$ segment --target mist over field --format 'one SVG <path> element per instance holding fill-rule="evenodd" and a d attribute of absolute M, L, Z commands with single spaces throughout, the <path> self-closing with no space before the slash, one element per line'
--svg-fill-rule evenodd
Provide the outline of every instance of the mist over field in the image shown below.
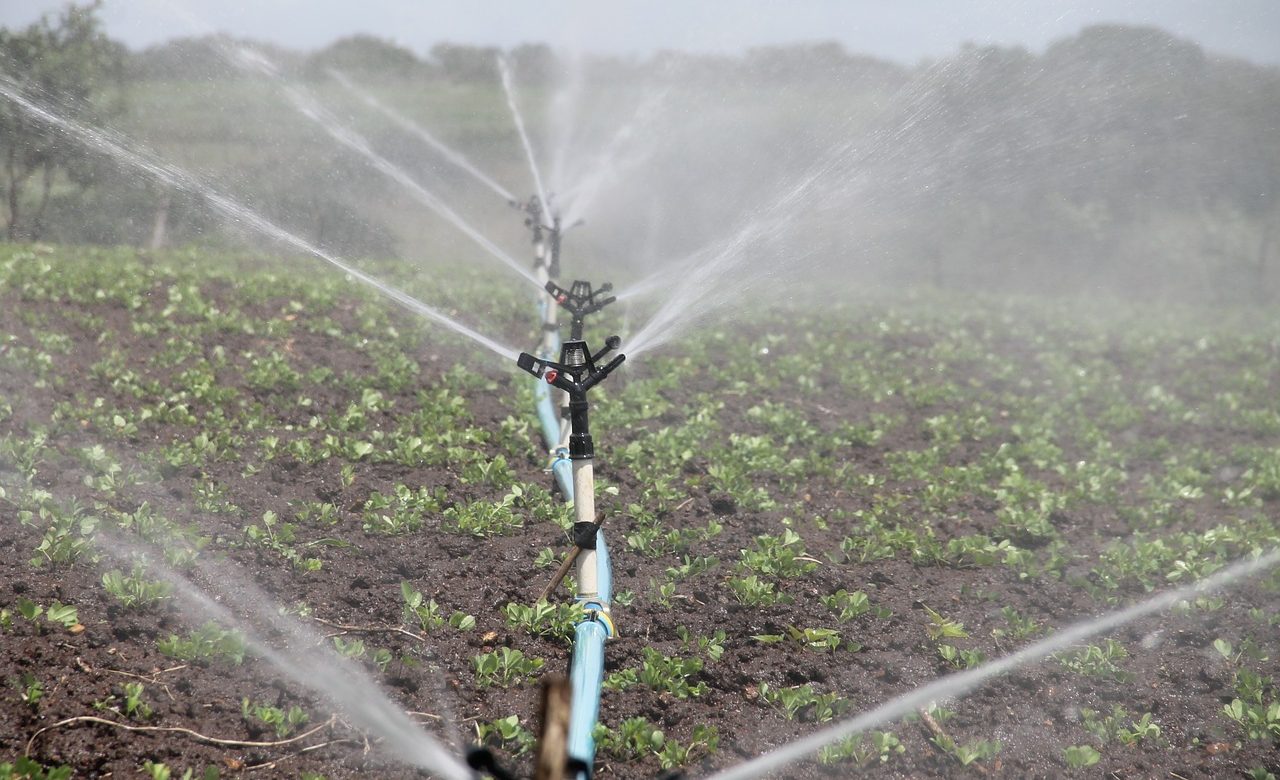
<path fill-rule="evenodd" d="M 751 265 L 785 276 L 807 268 L 856 284 L 1047 292 L 1110 292 L 1222 302 L 1273 300 L 1279 286 L 1276 189 L 1280 168 L 1280 76 L 1275 68 L 1207 53 L 1198 45 L 1153 28 L 1095 26 L 1032 53 L 1017 47 L 973 46 L 909 67 L 821 43 L 759 47 L 737 56 L 662 52 L 646 57 L 609 58 L 525 45 L 508 52 L 534 150 L 545 158 L 547 186 L 580 227 L 570 250 L 587 268 L 605 267 L 621 281 L 643 278 L 651 267 L 680 262 L 768 213 L 782 193 L 811 177 L 815 181 L 783 215 L 788 224 L 753 242 Z M 339 123 L 359 130 L 373 148 L 509 248 L 522 240 L 502 201 L 367 101 L 373 100 L 463 153 L 506 191 L 524 199 L 535 190 L 503 100 L 493 49 L 440 43 L 422 54 L 367 35 L 355 35 L 310 53 L 217 38 L 185 39 L 110 55 L 111 65 L 94 79 L 93 111 L 126 136 L 213 182 L 310 240 L 347 255 L 444 260 L 474 252 L 464 236 L 423 212 L 402 189 L 295 109 L 282 91 L 290 82 L 314 94 Z M 21 172 L 6 225 L 10 238 L 100 243 L 223 245 L 236 239 L 195 200 L 160 189 L 102 156 L 80 152 L 74 161 L 32 162 L 32 168 L 53 173 L 47 191 Z M 226 47 L 257 48 L 280 69 L 278 81 L 235 66 Z"/>
<path fill-rule="evenodd" d="M 968 5 L 750 2 L 338 3 L 117 0 L 0 7 L 0 780 L 432 777 L 647 778 L 1022 777 L 1277 777 L 1280 762 L 1280 175 L 1280 7 L 1258 0 L 1040 4 L 993 0 Z"/>

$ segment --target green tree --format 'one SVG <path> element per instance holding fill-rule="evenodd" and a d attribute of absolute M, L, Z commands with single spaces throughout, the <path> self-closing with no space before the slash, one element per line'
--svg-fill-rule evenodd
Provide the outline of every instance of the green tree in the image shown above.
<path fill-rule="evenodd" d="M 56 19 L 47 15 L 20 32 L 0 28 L 0 80 L 35 104 L 46 105 L 80 123 L 96 125 L 121 110 L 118 88 L 114 102 L 102 100 L 109 86 L 120 86 L 124 47 L 108 38 L 100 29 L 99 1 L 84 5 L 69 5 Z M 60 172 L 74 186 L 84 189 L 93 182 L 103 161 L 76 140 L 65 135 L 11 101 L 0 101 L 0 158 L 3 168 L 7 236 L 11 240 L 40 238 L 44 214 Z M 34 181 L 39 183 L 38 194 L 32 196 L 27 188 Z"/>

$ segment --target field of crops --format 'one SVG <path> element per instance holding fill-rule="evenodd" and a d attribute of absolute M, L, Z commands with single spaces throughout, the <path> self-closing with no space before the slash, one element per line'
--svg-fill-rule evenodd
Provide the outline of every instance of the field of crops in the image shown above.
<path fill-rule="evenodd" d="M 3 246 L 0 261 L 0 777 L 418 777 L 394 739 L 353 724 L 347 710 L 302 683 L 323 670 L 280 668 L 319 647 L 368 673 L 370 689 L 459 751 L 479 740 L 527 775 L 542 674 L 564 672 L 576 609 L 565 595 L 549 604 L 534 602 L 567 547 L 571 514 L 553 491 L 534 417 L 530 377 L 381 301 L 315 262 L 207 253 Z M 626 364 L 591 396 L 599 501 L 614 557 L 618 638 L 609 643 L 596 768 L 600 777 L 647 778 L 676 767 L 695 777 L 729 766 L 935 679 L 1007 654 L 1072 623 L 1197 579 L 1280 542 L 1280 317 L 1148 308 L 1117 315 L 1104 304 L 899 297 L 769 306 L 702 329 Z M 971 694 L 830 746 L 786 776 L 1267 777 L 1280 770 L 1279 574 L 1266 573 L 1018 670 Z M 534 345 L 532 301 L 508 286 L 468 274 L 423 279 L 400 269 L 396 281 L 520 349 Z M 622 327 L 618 313 L 588 327 L 593 343 Z"/>

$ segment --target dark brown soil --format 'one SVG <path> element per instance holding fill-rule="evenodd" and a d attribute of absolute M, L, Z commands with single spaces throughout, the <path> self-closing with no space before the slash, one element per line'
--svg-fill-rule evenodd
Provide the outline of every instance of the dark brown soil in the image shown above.
<path fill-rule="evenodd" d="M 926 633 L 925 604 L 967 627 L 970 637 L 954 643 L 994 658 L 1035 640 L 996 638 L 1006 605 L 1046 627 L 1062 627 L 1110 608 L 1080 585 L 1106 544 L 1131 532 L 1112 505 L 1078 504 L 1053 519 L 1065 544 L 1065 576 L 1021 576 L 1010 566 L 943 565 L 902 555 L 864 563 L 844 560 L 839 543 L 883 497 L 893 454 L 927 447 L 926 420 L 948 413 L 964 419 L 974 398 L 988 407 L 1039 392 L 1044 346 L 1013 335 L 983 342 L 1013 362 L 1022 376 L 998 378 L 958 361 L 933 381 L 977 389 L 972 397 L 912 403 L 897 395 L 876 401 L 822 370 L 822 396 L 795 399 L 785 383 L 751 392 L 725 385 L 728 358 L 691 371 L 687 388 L 663 391 L 674 411 L 622 430 L 597 430 L 598 476 L 620 492 L 602 503 L 614 551 L 616 590 L 634 592 L 634 603 L 614 609 L 621 636 L 608 645 L 608 673 L 640 665 L 645 647 L 683 658 L 698 654 L 676 632 L 706 637 L 725 631 L 724 655 L 691 679 L 707 685 L 705 694 L 684 700 L 640 686 L 604 693 L 600 720 L 611 726 L 641 716 L 683 744 L 701 723 L 718 729 L 719 749 L 694 753 L 690 777 L 738 763 L 821 727 L 807 708 L 792 722 L 760 699 L 760 686 L 811 685 L 848 699 L 851 716 L 949 672 Z M 14 289 L 0 293 L 5 348 L 37 347 L 39 332 L 65 332 L 71 346 L 44 376 L 11 360 L 0 374 L 0 393 L 12 408 L 0 432 L 22 437 L 39 428 L 50 432 L 32 486 L 100 515 L 79 451 L 99 443 L 138 480 L 105 501 L 114 510 L 135 511 L 142 502 L 210 540 L 190 578 L 274 641 L 290 641 L 247 608 L 264 597 L 284 609 L 306 605 L 308 630 L 392 651 L 385 672 L 363 662 L 391 701 L 456 748 L 474 739 L 476 723 L 516 714 L 529 729 L 536 725 L 537 686 L 478 687 L 471 658 L 505 645 L 546 661 L 545 672 L 564 672 L 570 650 L 563 640 L 530 636 L 504 623 L 502 606 L 532 600 L 550 575 L 532 562 L 543 547 L 565 550 L 565 534 L 551 522 L 528 522 L 510 535 L 479 539 L 447 532 L 435 516 L 417 533 L 390 537 L 362 532 L 360 510 L 372 492 L 390 493 L 397 484 L 445 488 L 446 505 L 501 498 L 506 490 L 463 481 L 457 467 L 356 462 L 353 482 L 343 484 L 340 457 L 309 465 L 285 454 L 268 461 L 258 456 L 264 435 L 294 436 L 315 415 L 337 415 L 361 395 L 349 378 L 377 372 L 375 356 L 343 337 L 295 326 L 280 337 L 240 331 L 206 331 L 197 347 L 206 356 L 219 346 L 229 358 L 217 381 L 240 392 L 229 416 L 259 404 L 277 430 L 241 431 L 240 451 L 198 466 L 168 467 L 153 455 L 200 428 L 152 421 L 128 436 L 109 436 L 97 421 L 64 418 L 59 409 L 132 408 L 141 402 L 112 386 L 117 373 L 93 369 L 112 347 L 121 348 L 123 366 L 167 387 L 176 372 L 148 360 L 165 347 L 170 334 L 134 334 L 131 323 L 154 316 L 165 303 L 158 292 L 136 312 L 114 304 L 27 300 Z M 69 764 L 80 778 L 139 777 L 144 761 L 163 762 L 176 770 L 218 767 L 223 777 L 417 777 L 377 737 L 351 726 L 342 709 L 252 654 L 241 666 L 218 660 L 183 663 L 158 652 L 157 641 L 201 625 L 206 619 L 178 598 L 149 609 L 125 609 L 101 587 L 103 572 L 123 565 L 105 551 L 100 560 L 32 565 L 45 525 L 19 522 L 23 477 L 6 461 L 0 482 L 0 606 L 14 612 L 19 599 L 74 604 L 83 630 L 18 619 L 0 638 L 0 762 L 26 754 L 48 765 Z M 919 720 L 886 724 L 905 748 L 882 763 L 794 766 L 787 777 L 1067 776 L 1063 747 L 1098 743 L 1081 725 L 1080 710 L 1153 712 L 1161 738 L 1102 748 L 1102 761 L 1079 776 L 1125 778 L 1232 777 L 1257 767 L 1280 769 L 1276 741 L 1246 739 L 1221 710 L 1233 697 L 1232 668 L 1212 647 L 1215 638 L 1253 638 L 1272 658 L 1253 666 L 1279 678 L 1276 628 L 1248 615 L 1251 607 L 1276 614 L 1275 578 L 1261 578 L 1223 592 L 1221 607 L 1147 618 L 1110 637 L 1128 649 L 1123 682 L 1080 675 L 1051 660 L 1020 670 L 944 707 L 955 713 L 941 725 L 960 743 L 999 739 L 1001 752 L 968 770 L 933 745 Z M 833 447 L 827 456 L 846 476 L 812 475 L 793 487 L 762 473 L 780 508 L 751 512 L 705 479 L 710 462 L 699 452 L 686 463 L 682 499 L 664 508 L 662 522 L 675 529 L 722 523 L 723 532 L 687 552 L 719 559 L 709 570 L 679 581 L 669 606 L 656 597 L 653 583 L 682 556 L 642 557 L 624 543 L 644 484 L 612 454 L 655 427 L 682 425 L 680 410 L 702 391 L 723 402 L 718 437 L 769 434 L 747 411 L 765 398 L 800 409 L 821 436 L 880 412 L 902 417 L 874 445 Z M 399 316 L 379 315 L 419 340 L 406 354 L 419 366 L 410 386 L 383 391 L 392 409 L 371 414 L 366 430 L 392 431 L 421 393 L 459 385 L 447 371 L 459 362 L 474 368 L 463 417 L 480 430 L 497 431 L 509 416 L 533 422 L 507 369 Z M 819 566 L 807 576 L 777 580 L 795 603 L 765 607 L 742 606 L 727 584 L 756 535 L 781 533 L 785 517 Z M 349 546 L 311 546 L 304 554 L 324 561 L 320 571 L 301 572 L 272 550 L 245 542 L 245 527 L 272 510 L 286 523 L 310 500 L 333 503 L 341 518 L 332 528 L 297 521 L 299 543 L 338 538 Z M 1181 427 L 1150 411 L 1129 428 L 1133 439 L 1222 450 L 1258 442 L 1257 435 L 1227 428 Z M 301 373 L 322 365 L 340 379 L 287 391 L 257 390 L 245 383 L 243 353 L 279 349 Z M 934 331 L 924 326 L 899 343 L 877 340 L 872 316 L 846 335 L 914 377 L 932 377 Z M 441 627 L 422 644 L 404 634 L 400 585 L 404 580 L 438 602 L 446 616 L 458 609 L 477 619 L 470 632 Z M 308 711 L 308 728 L 334 722 L 296 743 L 256 746 L 218 744 L 174 728 L 228 741 L 276 742 L 276 732 L 241 717 L 244 700 Z M 994 529 L 996 505 L 976 495 L 927 520 L 941 541 Z M 753 636 L 786 633 L 788 626 L 835 628 L 860 651 L 810 652 L 793 643 L 763 644 Z M 206 298 L 254 323 L 281 320 L 288 295 L 237 306 L 237 288 L 208 284 Z M 1182 363 L 1159 355 L 1151 366 L 1126 364 L 1127 352 L 1110 365 L 1135 383 L 1182 387 Z M 893 614 L 839 623 L 819 597 L 859 589 Z M 1116 504 L 1144 502 L 1144 475 L 1163 473 L 1168 455 L 1154 452 L 1148 461 L 1131 459 Z M 506 455 L 519 481 L 550 486 L 532 423 L 524 452 Z M 1205 500 L 1176 528 L 1189 533 L 1240 520 L 1241 511 Z M 602 754 L 598 777 L 639 778 L 659 775 L 657 759 L 624 760 Z M 996 435 L 952 449 L 948 466 L 966 464 L 1007 437 L 1008 424 L 995 419 Z M 362 301 L 325 311 L 344 333 L 364 332 L 361 317 L 381 306 Z M 152 717 L 130 717 L 118 711 L 128 682 L 143 682 Z M 196 498 L 210 484 L 223 486 L 234 511 L 198 510 Z M 606 399 L 651 376 L 639 360 L 623 369 Z M 35 707 L 20 700 L 24 674 L 42 680 L 45 694 Z M 754 337 L 746 329 L 706 352 L 712 357 Z M 1087 458 L 1085 445 L 1067 441 L 1064 463 Z M 1125 604 L 1144 595 L 1131 585 L 1111 595 Z M 1210 370 L 1234 374 L 1246 369 L 1227 358 Z M 205 420 L 214 405 L 193 400 L 192 411 Z M 1269 498 L 1259 511 L 1274 520 L 1280 504 Z M 1079 412 L 1087 417 L 1103 402 L 1085 398 Z M 1046 471 L 1035 476 L 1058 488 L 1064 480 Z M 519 773 L 528 771 L 528 756 L 510 760 Z M 72 315 L 86 312 L 99 318 L 91 327 Z M 116 336 L 99 345 L 97 327 Z M 1103 348 L 1084 358 L 1107 362 Z"/>

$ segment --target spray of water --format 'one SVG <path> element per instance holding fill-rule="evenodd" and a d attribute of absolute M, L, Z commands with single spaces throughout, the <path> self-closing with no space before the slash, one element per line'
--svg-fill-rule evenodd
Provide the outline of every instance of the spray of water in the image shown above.
<path fill-rule="evenodd" d="M 738 267 L 750 248 L 769 238 L 785 231 L 798 212 L 794 205 L 808 194 L 814 182 L 823 172 L 814 171 L 784 191 L 780 197 L 765 210 L 742 226 L 732 238 L 695 255 L 676 272 L 659 271 L 618 297 L 633 298 L 640 291 L 658 287 L 660 275 L 669 281 L 664 302 L 630 342 L 627 350 L 629 358 L 634 358 L 671 340 L 688 327 L 705 319 L 719 309 L 741 299 L 742 293 L 756 280 Z M 771 267 L 780 265 L 776 258 Z"/>
<path fill-rule="evenodd" d="M 632 340 L 627 353 L 632 359 L 675 338 L 689 328 L 710 318 L 717 310 L 740 303 L 743 295 L 763 279 L 796 272 L 815 254 L 815 249 L 793 248 L 789 257 L 759 250 L 769 241 L 787 233 L 806 211 L 822 208 L 831 203 L 870 197 L 867 190 L 878 181 L 871 165 L 888 163 L 906 154 L 904 141 L 926 116 L 937 110 L 941 99 L 935 87 L 948 77 L 955 64 L 947 62 L 925 71 L 920 77 L 902 86 L 887 102 L 892 106 L 904 106 L 905 111 L 863 138 L 856 136 L 840 143 L 761 210 L 728 237 L 707 246 L 680 262 L 663 264 L 650 275 L 619 293 L 619 300 L 633 299 L 663 289 L 669 295 Z"/>
<path fill-rule="evenodd" d="M 585 83 L 586 66 L 583 53 L 578 49 L 570 52 L 564 60 L 565 74 L 551 101 L 548 119 L 548 145 L 551 150 L 550 180 L 559 187 L 568 181 L 567 168 L 571 152 L 578 139 L 578 133 L 582 124 L 579 120 L 579 116 Z M 557 197 L 561 198 L 563 194 L 557 191 Z"/>
<path fill-rule="evenodd" d="M 234 59 L 239 66 L 273 78 L 296 109 L 319 126 L 333 139 L 364 157 L 374 168 L 406 189 L 418 202 L 427 207 L 456 227 L 492 256 L 499 260 L 535 287 L 540 287 L 534 275 L 525 267 L 490 241 L 438 197 L 424 187 L 392 162 L 376 152 L 362 135 L 341 123 L 339 119 L 325 108 L 307 90 L 283 80 L 275 66 L 256 52 L 241 48 L 234 51 Z"/>
<path fill-rule="evenodd" d="M 186 171 L 155 159 L 147 153 L 129 148 L 124 140 L 106 132 L 79 124 L 33 102 L 23 95 L 19 87 L 6 77 L 0 76 L 0 95 L 35 117 L 91 148 L 138 169 L 173 187 L 201 198 L 231 223 L 251 228 L 273 239 L 324 261 L 412 312 L 484 347 L 509 362 L 515 359 L 517 352 L 452 319 L 408 294 L 359 270 L 343 259 L 288 231 L 204 184 Z"/>
<path fill-rule="evenodd" d="M 753 780 L 810 757 L 821 748 L 834 742 L 901 718 L 934 701 L 953 698 L 966 694 L 993 678 L 1038 661 L 1102 633 L 1112 631 L 1141 618 L 1162 611 L 1202 593 L 1218 590 L 1280 564 L 1280 549 L 1236 563 L 1195 584 L 1159 594 L 1129 607 L 1066 628 L 1041 641 L 999 659 L 969 670 L 949 675 L 891 700 L 868 712 L 834 725 L 751 760 L 711 776 L 710 780 Z"/>
<path fill-rule="evenodd" d="M 584 218 L 604 188 L 620 179 L 624 173 L 640 164 L 647 156 L 644 150 L 634 148 L 635 139 L 641 129 L 649 128 L 653 136 L 651 125 L 654 119 L 660 112 L 669 94 L 668 88 L 648 96 L 638 105 L 631 119 L 621 126 L 599 154 L 595 156 L 580 179 L 568 187 L 558 196 L 565 206 L 564 223 L 572 224 Z M 628 146 L 633 147 L 628 154 Z"/>
<path fill-rule="evenodd" d="M 497 60 L 508 105 L 510 110 L 529 164 L 539 198 L 545 208 L 550 208 L 547 194 L 526 128 L 517 104 L 516 95 L 510 67 L 505 57 L 498 56 Z"/>
<path fill-rule="evenodd" d="M 452 164 L 470 175 L 508 202 L 517 199 L 509 191 L 479 169 L 460 152 L 446 145 L 424 128 L 377 99 L 367 90 L 354 83 L 348 76 L 335 69 L 329 69 L 328 74 L 343 87 L 367 105 L 388 118 L 399 127 L 415 136 L 433 149 Z"/>
<path fill-rule="evenodd" d="M 423 729 L 381 691 L 376 682 L 360 668 L 336 655 L 322 637 L 297 621 L 270 608 L 272 600 L 252 586 L 240 596 L 224 588 L 212 596 L 175 571 L 152 560 L 148 564 L 149 572 L 169 583 L 176 598 L 191 611 L 226 626 L 233 626 L 244 635 L 246 643 L 253 653 L 293 681 L 325 697 L 342 710 L 355 725 L 384 739 L 397 758 L 450 780 L 468 780 L 474 776 L 465 765 L 434 737 Z M 131 544 L 99 532 L 95 539 L 96 545 L 122 561 L 136 560 L 145 553 Z M 231 611 L 226 603 L 251 614 L 287 639 L 286 646 L 268 641 Z M 209 577 L 211 583 L 235 583 L 242 588 L 248 580 L 242 572 L 220 571 Z"/>

